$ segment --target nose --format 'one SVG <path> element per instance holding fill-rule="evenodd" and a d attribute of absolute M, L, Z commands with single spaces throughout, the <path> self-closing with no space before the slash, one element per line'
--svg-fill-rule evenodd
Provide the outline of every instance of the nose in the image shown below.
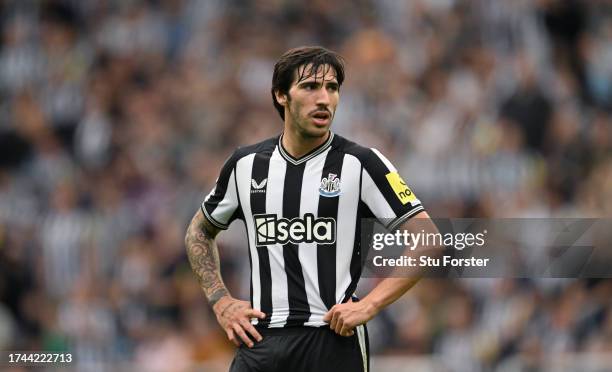
<path fill-rule="evenodd" d="M 330 103 L 330 95 L 326 88 L 322 87 L 317 90 L 316 100 L 316 104 L 318 105 L 327 107 Z"/>

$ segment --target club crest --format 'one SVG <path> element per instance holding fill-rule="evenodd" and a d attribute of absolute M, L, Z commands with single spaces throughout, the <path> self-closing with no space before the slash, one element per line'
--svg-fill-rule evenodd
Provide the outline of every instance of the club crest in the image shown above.
<path fill-rule="evenodd" d="M 337 174 L 329 173 L 328 177 L 322 179 L 319 190 L 320 195 L 326 197 L 334 197 L 340 195 L 341 189 L 340 191 L 341 182 L 340 178 L 337 178 Z"/>

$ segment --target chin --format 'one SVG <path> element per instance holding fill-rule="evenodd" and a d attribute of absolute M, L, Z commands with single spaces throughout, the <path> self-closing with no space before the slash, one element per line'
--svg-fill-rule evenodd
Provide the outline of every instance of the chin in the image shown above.
<path fill-rule="evenodd" d="M 328 132 L 330 128 L 330 126 L 328 125 L 324 127 L 318 127 L 311 125 L 307 125 L 309 126 L 302 126 L 298 127 L 299 129 L 299 133 L 305 138 L 319 138 L 325 136 Z"/>
<path fill-rule="evenodd" d="M 325 126 L 327 127 L 323 127 L 313 128 L 309 130 L 307 130 L 305 134 L 310 137 L 321 137 L 326 136 L 330 128 L 329 126 Z"/>

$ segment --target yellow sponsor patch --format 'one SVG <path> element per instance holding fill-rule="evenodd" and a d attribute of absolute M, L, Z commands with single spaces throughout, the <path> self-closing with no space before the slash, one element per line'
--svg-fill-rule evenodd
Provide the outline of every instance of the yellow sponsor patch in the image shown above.
<path fill-rule="evenodd" d="M 409 202 L 413 202 L 417 200 L 413 192 L 409 188 L 400 175 L 396 172 L 392 172 L 387 174 L 386 173 L 386 178 L 399 199 L 403 205 L 407 204 Z"/>

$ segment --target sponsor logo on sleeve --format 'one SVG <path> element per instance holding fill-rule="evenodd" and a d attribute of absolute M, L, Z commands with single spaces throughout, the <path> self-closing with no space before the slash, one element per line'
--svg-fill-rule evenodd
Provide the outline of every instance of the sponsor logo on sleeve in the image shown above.
<path fill-rule="evenodd" d="M 386 174 L 387 181 L 388 181 L 399 200 L 404 205 L 410 202 L 414 202 L 417 200 L 416 197 L 401 177 L 398 172 L 393 172 Z"/>

